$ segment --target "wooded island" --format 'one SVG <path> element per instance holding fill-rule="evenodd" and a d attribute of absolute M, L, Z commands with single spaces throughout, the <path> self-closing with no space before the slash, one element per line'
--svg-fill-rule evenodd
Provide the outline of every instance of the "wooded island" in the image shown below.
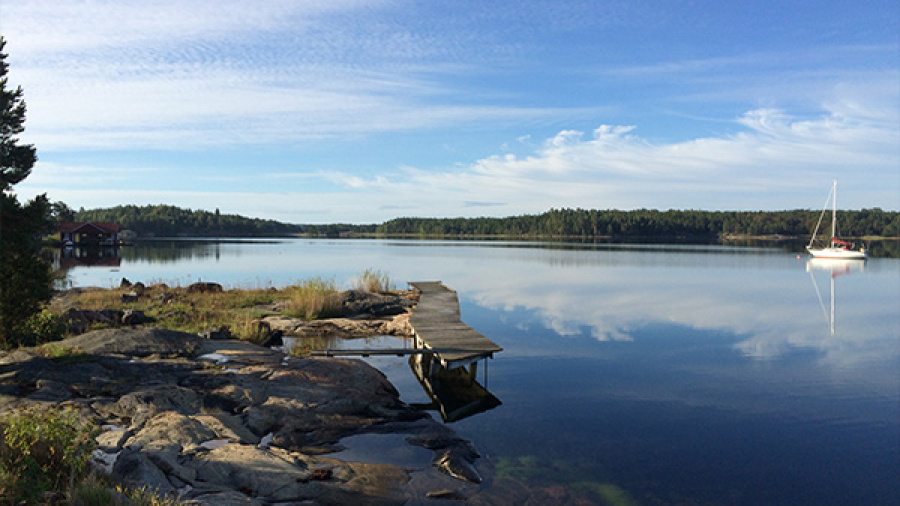
<path fill-rule="evenodd" d="M 808 237 L 818 220 L 820 211 L 808 210 L 764 211 L 637 210 L 555 209 L 539 214 L 506 217 L 446 218 L 402 217 L 379 224 L 290 224 L 202 210 L 193 210 L 164 205 L 142 206 L 119 206 L 111 208 L 73 211 L 60 203 L 56 203 L 57 217 L 62 221 L 115 222 L 143 237 L 286 236 L 298 234 L 329 237 L 377 235 L 430 236 L 487 236 L 533 238 L 642 238 L 712 240 L 740 236 L 759 237 L 763 236 Z M 838 211 L 842 236 L 860 238 L 900 238 L 900 212 L 870 209 Z"/>

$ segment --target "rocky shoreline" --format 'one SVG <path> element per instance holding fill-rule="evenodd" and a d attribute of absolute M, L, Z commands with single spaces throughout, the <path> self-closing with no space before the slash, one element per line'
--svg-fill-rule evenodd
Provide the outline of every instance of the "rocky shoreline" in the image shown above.
<path fill-rule="evenodd" d="M 473 463 L 479 456 L 473 445 L 430 416 L 403 403 L 398 393 L 382 373 L 360 360 L 287 356 L 279 350 L 231 339 L 207 339 L 194 334 L 144 326 L 126 326 L 93 331 L 55 343 L 55 358 L 48 358 L 37 349 L 22 349 L 0 354 L 0 413 L 28 406 L 70 405 L 99 428 L 97 460 L 116 479 L 127 484 L 144 487 L 193 505 L 334 504 L 415 504 L 437 498 L 463 499 L 476 492 L 481 478 Z M 432 466 L 412 470 L 390 463 L 366 463 L 341 460 L 342 438 L 362 434 L 403 434 L 407 443 L 433 451 Z M 402 333 L 408 313 L 395 311 L 390 317 L 352 317 L 309 323 L 273 315 L 263 320 L 276 333 L 298 336 Z"/>

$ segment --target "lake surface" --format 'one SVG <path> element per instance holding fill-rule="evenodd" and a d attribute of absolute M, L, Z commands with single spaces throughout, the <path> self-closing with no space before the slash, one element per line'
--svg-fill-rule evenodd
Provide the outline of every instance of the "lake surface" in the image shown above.
<path fill-rule="evenodd" d="M 529 498 L 600 504 L 853 505 L 900 505 L 900 259 L 871 259 L 864 263 L 822 263 L 777 249 L 662 245 L 569 245 L 553 243 L 297 239 L 271 242 L 220 243 L 185 241 L 143 243 L 121 250 L 121 259 L 69 270 L 73 286 L 118 286 L 120 279 L 185 285 L 198 280 L 221 282 L 229 287 L 284 286 L 309 277 L 333 278 L 344 289 L 368 267 L 387 273 L 400 289 L 409 281 L 439 280 L 459 292 L 462 319 L 505 349 L 478 368 L 478 379 L 503 404 L 449 424 L 483 453 L 477 467 L 488 478 L 476 500 L 515 503 Z M 405 358 L 384 357 L 369 360 L 386 373 L 408 403 L 429 403 Z"/>

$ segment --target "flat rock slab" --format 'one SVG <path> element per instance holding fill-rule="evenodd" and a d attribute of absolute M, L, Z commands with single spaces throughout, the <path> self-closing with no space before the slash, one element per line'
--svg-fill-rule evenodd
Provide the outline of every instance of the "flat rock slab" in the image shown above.
<path fill-rule="evenodd" d="M 137 357 L 144 357 L 152 355 L 169 356 L 193 356 L 202 341 L 197 335 L 188 333 L 150 327 L 138 327 L 121 329 L 104 329 L 90 332 L 59 342 L 60 347 L 94 355 L 105 355 L 110 354 Z"/>

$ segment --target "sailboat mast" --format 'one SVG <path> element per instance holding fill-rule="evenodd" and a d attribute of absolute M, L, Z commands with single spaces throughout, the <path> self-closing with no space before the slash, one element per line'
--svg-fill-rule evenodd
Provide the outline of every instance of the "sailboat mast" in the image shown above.
<path fill-rule="evenodd" d="M 832 230 L 831 234 L 832 244 L 836 236 L 836 179 L 833 183 L 833 196 L 832 201 L 833 205 L 832 222 Z"/>

